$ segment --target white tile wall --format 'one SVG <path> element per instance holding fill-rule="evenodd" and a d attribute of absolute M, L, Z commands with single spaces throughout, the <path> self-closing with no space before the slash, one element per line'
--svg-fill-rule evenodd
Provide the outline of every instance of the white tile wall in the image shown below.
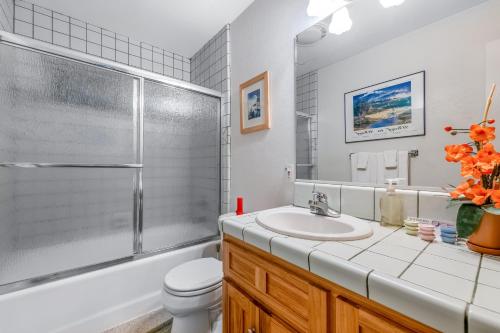
<path fill-rule="evenodd" d="M 373 187 L 342 186 L 341 191 L 341 212 L 347 214 L 361 218 L 370 220 L 374 220 L 374 205 L 375 201 L 374 191 L 375 191 Z"/>
<path fill-rule="evenodd" d="M 75 50 L 156 73 L 185 81 L 190 81 L 190 61 L 188 57 L 142 42 L 133 40 L 128 37 L 101 27 L 83 21 L 22 0 L 14 0 L 14 14 L 13 31 L 17 34 Z M 5 3 L 9 0 L 0 0 Z"/>
<path fill-rule="evenodd" d="M 319 191 L 327 194 L 330 207 L 335 210 L 364 219 L 380 221 L 380 210 L 379 201 L 386 189 L 382 188 L 376 188 L 368 186 L 358 186 L 338 184 L 332 184 L 308 182 L 301 182 L 299 181 L 295 183 L 294 199 L 294 205 L 301 207 L 309 208 L 308 202 L 312 197 L 312 191 Z M 405 216 L 420 217 L 453 224 L 455 223 L 459 205 L 455 203 L 450 203 L 448 192 L 439 192 L 421 191 L 417 189 L 413 190 L 397 190 L 397 191 L 402 197 L 404 204 Z"/>
<path fill-rule="evenodd" d="M 450 198 L 447 193 L 439 192 L 435 192 L 419 191 L 419 217 L 426 218 L 454 223 L 456 222 L 456 218 L 459 206 L 455 203 L 450 204 Z"/>
<path fill-rule="evenodd" d="M 308 201 L 312 199 L 312 194 L 314 190 L 314 184 L 310 183 L 295 182 L 294 187 L 294 205 L 300 207 L 309 208 Z"/>
<path fill-rule="evenodd" d="M 339 185 L 319 184 L 315 184 L 314 189 L 315 192 L 321 192 L 327 195 L 329 207 L 334 210 L 340 212 L 341 207 L 340 203 L 341 195 L 341 186 Z"/>
<path fill-rule="evenodd" d="M 296 156 L 297 164 L 312 164 L 312 166 L 297 166 L 297 179 L 318 179 L 318 154 L 317 150 L 318 144 L 318 91 L 317 87 L 318 83 L 318 74 L 316 70 L 308 73 L 301 75 L 296 78 L 296 112 L 302 114 L 302 116 L 297 116 L 296 141 Z"/>
<path fill-rule="evenodd" d="M 14 1 L 12 0 L 0 0 L 0 30 L 9 31 L 7 32 L 12 32 L 13 30 L 14 22 L 13 24 L 14 16 Z"/>
<path fill-rule="evenodd" d="M 404 207 L 404 217 L 408 216 L 417 217 L 418 213 L 418 191 L 408 190 L 397 190 L 396 192 L 400 195 L 403 201 Z M 380 205 L 380 200 L 386 192 L 386 188 L 375 188 L 375 220 L 380 222 L 381 218 Z"/>
<path fill-rule="evenodd" d="M 222 157 L 221 166 L 221 197 L 221 209 L 223 213 L 228 212 L 230 208 L 231 156 L 231 138 L 230 89 L 231 60 L 230 45 L 230 25 L 226 25 L 196 53 L 191 59 L 191 82 L 205 87 L 222 92 L 221 119 L 221 153 Z"/>

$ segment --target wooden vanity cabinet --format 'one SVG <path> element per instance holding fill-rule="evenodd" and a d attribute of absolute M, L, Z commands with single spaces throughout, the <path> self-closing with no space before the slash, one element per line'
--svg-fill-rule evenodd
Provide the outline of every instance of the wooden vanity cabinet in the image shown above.
<path fill-rule="evenodd" d="M 224 281 L 223 286 L 224 333 L 407 333 L 412 332 L 433 333 L 438 331 L 337 285 L 228 235 L 224 235 L 223 252 Z"/>

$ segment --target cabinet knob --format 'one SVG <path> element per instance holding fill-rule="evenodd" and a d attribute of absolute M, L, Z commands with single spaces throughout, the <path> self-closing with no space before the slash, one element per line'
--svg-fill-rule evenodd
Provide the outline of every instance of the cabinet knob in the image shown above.
<path fill-rule="evenodd" d="M 252 329 L 248 329 L 247 333 L 255 333 L 255 331 L 256 333 L 255 328 L 250 328 Z"/>

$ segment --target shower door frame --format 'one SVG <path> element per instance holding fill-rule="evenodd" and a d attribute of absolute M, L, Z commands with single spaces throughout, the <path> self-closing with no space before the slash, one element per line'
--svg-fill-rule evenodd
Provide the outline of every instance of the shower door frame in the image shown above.
<path fill-rule="evenodd" d="M 0 31 L 0 43 L 27 50 L 76 62 L 127 75 L 139 81 L 138 95 L 139 101 L 137 114 L 138 118 L 134 124 L 137 128 L 137 134 L 135 146 L 137 163 L 127 164 L 84 164 L 44 163 L 20 163 L 0 162 L 0 168 L 50 168 L 54 167 L 77 168 L 127 168 L 136 170 L 133 189 L 133 253 L 129 256 L 99 263 L 21 280 L 0 285 L 0 295 L 35 286 L 60 279 L 85 273 L 171 251 L 194 245 L 220 239 L 219 234 L 188 242 L 150 251 L 143 251 L 143 164 L 144 132 L 143 126 L 144 104 L 144 84 L 145 80 L 217 98 L 219 102 L 219 107 L 216 127 L 217 131 L 217 171 L 218 215 L 221 215 L 221 186 L 221 128 L 222 106 L 222 94 L 218 91 L 130 66 L 118 63 L 95 56 L 3 31 Z"/>

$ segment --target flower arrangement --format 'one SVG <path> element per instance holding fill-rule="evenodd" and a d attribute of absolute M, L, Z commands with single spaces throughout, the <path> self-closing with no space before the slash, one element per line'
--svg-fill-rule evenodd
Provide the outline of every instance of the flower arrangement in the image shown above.
<path fill-rule="evenodd" d="M 461 163 L 461 176 L 464 177 L 464 182 L 456 187 L 450 194 L 453 200 L 467 200 L 478 206 L 493 206 L 500 209 L 500 152 L 497 152 L 492 142 L 495 138 L 495 127 L 491 126 L 495 123 L 495 119 L 488 119 L 488 114 L 491 107 L 496 86 L 494 84 L 485 107 L 483 117 L 481 122 L 477 124 L 472 124 L 469 129 L 455 128 L 451 126 L 447 126 L 443 129 L 452 135 L 456 135 L 460 133 L 468 133 L 469 138 L 473 141 L 467 143 L 450 145 L 445 147 L 447 161 L 453 163 Z"/>

